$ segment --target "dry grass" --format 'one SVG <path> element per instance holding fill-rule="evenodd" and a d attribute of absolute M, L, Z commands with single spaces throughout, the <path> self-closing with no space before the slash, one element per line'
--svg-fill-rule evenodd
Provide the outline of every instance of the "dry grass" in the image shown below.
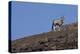
<path fill-rule="evenodd" d="M 37 51 L 41 51 L 54 50 L 58 50 L 71 49 L 77 49 L 78 48 L 77 44 L 78 46 L 78 30 L 77 26 L 78 28 L 77 23 L 72 23 L 74 24 L 64 25 L 62 30 L 60 31 L 55 31 L 57 32 L 51 31 L 44 33 L 34 35 L 27 37 L 23 37 L 25 38 L 18 39 L 14 41 L 12 41 L 12 50 L 11 48 L 12 51 L 10 52 L 26 52 Z"/>

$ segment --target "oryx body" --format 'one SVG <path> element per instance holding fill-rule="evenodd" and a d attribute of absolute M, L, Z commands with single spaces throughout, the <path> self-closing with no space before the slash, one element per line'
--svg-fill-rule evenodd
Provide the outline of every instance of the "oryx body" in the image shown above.
<path fill-rule="evenodd" d="M 52 25 L 52 31 L 54 28 L 54 31 L 60 31 L 61 29 L 62 23 L 63 25 L 64 17 L 62 17 L 59 19 L 53 20 Z"/>

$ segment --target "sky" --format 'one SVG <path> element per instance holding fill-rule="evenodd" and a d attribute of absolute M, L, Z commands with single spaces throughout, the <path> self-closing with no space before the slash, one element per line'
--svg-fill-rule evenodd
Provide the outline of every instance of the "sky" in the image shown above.
<path fill-rule="evenodd" d="M 77 21 L 77 16 L 78 18 L 77 14 L 78 12 L 77 7 L 78 9 L 77 5 L 71 5 L 59 4 L 55 4 L 43 3 L 39 3 L 25 2 L 13 1 L 11 7 L 12 5 L 12 8 L 11 15 L 12 13 L 11 18 L 11 40 L 14 40 L 25 37 L 36 34 L 41 34 L 39 33 L 47 32 L 51 30 L 52 22 L 53 19 L 57 19 L 61 17 L 62 16 L 66 17 L 65 18 L 64 20 L 64 24 L 69 24 Z"/>

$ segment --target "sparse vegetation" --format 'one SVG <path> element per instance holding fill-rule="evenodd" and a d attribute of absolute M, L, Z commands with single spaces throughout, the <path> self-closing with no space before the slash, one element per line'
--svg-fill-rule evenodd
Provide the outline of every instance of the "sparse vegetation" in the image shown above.
<path fill-rule="evenodd" d="M 17 52 L 26 52 L 37 51 L 41 51 L 54 50 L 58 50 L 71 49 L 77 49 L 78 47 L 78 27 L 77 23 L 72 23 L 74 24 L 64 25 L 62 30 L 60 31 L 55 31 L 57 32 L 51 31 L 45 33 L 39 34 L 38 34 L 27 37 L 25 37 L 21 39 L 19 39 L 12 41 L 12 49 L 11 50 L 13 51 L 10 51 L 14 53 Z"/>

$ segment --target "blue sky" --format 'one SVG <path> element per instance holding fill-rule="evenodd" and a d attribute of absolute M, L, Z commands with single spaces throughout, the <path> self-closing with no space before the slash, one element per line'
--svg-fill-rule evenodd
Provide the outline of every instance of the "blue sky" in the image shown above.
<path fill-rule="evenodd" d="M 62 16 L 66 17 L 65 18 L 65 22 L 64 20 L 65 23 L 64 24 L 72 23 L 76 21 L 78 16 L 77 15 L 77 5 L 71 5 L 57 4 L 50 4 L 44 3 L 46 4 L 42 3 L 38 3 L 26 2 L 21 2 L 15 1 L 17 2 L 12 2 L 12 9 L 11 24 L 11 31 L 12 35 L 11 33 L 12 40 L 19 39 L 17 38 L 22 38 L 26 36 L 37 34 L 44 32 L 47 32 L 51 30 L 51 23 L 52 25 L 51 21 L 52 19 L 56 19 Z"/>

